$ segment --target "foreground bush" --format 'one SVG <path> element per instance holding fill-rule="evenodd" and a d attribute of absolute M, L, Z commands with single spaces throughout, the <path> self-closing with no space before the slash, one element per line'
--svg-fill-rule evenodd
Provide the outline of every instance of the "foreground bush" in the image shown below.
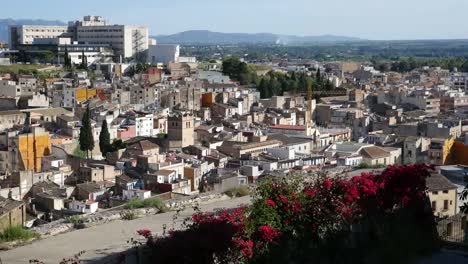
<path fill-rule="evenodd" d="M 249 207 L 223 211 L 216 213 L 195 213 L 182 231 L 170 231 L 168 236 L 155 237 L 148 231 L 141 234 L 148 240 L 142 251 L 143 263 L 193 263 L 402 263 L 427 252 L 431 252 L 437 245 L 437 234 L 433 217 L 426 195 L 425 179 L 429 174 L 429 168 L 424 165 L 389 167 L 380 175 L 366 174 L 351 179 L 320 177 L 307 181 L 297 178 L 264 181 L 253 193 L 253 204 Z"/>
<path fill-rule="evenodd" d="M 35 238 L 39 237 L 40 236 L 36 233 L 32 231 L 26 229 L 21 226 L 12 226 L 7 228 L 2 232 L 0 234 L 0 240 L 1 242 L 22 241 L 26 241 Z"/>

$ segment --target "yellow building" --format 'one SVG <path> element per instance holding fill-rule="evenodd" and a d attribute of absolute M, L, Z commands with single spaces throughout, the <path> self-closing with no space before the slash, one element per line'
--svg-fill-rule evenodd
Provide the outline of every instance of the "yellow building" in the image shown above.
<path fill-rule="evenodd" d="M 16 158 L 16 166 L 18 170 L 33 170 L 36 172 L 41 172 L 41 168 L 42 158 L 51 154 L 51 146 L 50 137 L 49 133 L 42 128 L 37 127 L 32 129 L 32 133 L 22 134 L 18 135 L 14 140 L 17 149 Z"/>
<path fill-rule="evenodd" d="M 96 97 L 97 93 L 97 89 L 91 88 L 92 89 L 84 88 L 77 88 L 75 92 L 75 98 L 77 102 L 82 102 L 88 100 L 88 99 Z"/>
<path fill-rule="evenodd" d="M 434 215 L 442 217 L 445 216 L 454 216 L 457 212 L 457 187 L 453 184 L 446 178 L 440 174 L 433 173 L 426 180 L 427 193 L 429 198 Z"/>

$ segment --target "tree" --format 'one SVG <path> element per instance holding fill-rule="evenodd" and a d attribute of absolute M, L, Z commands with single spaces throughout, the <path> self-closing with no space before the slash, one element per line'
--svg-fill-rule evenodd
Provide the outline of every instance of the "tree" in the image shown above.
<path fill-rule="evenodd" d="M 244 76 L 248 76 L 251 71 L 248 66 L 245 62 L 241 62 L 239 58 L 233 58 L 230 58 L 223 60 L 222 66 L 223 70 L 222 69 L 223 74 L 227 75 L 232 79 L 241 82 L 241 84 L 247 84 L 246 82 L 250 80 Z"/>
<path fill-rule="evenodd" d="M 81 69 L 86 70 L 88 69 L 87 61 L 87 57 L 85 55 L 84 51 L 82 51 L 81 59 L 82 59 L 80 67 Z"/>
<path fill-rule="evenodd" d="M 102 123 L 101 131 L 99 137 L 99 146 L 103 157 L 105 158 L 107 153 L 109 152 L 111 144 L 110 139 L 110 134 L 108 130 L 107 120 L 106 122 L 105 118 Z"/>
<path fill-rule="evenodd" d="M 319 69 L 318 67 L 316 74 L 316 79 L 317 83 L 321 84 L 320 83 L 322 82 L 321 77 L 320 67 Z"/>
<path fill-rule="evenodd" d="M 69 55 L 67 46 L 65 47 L 64 58 L 64 67 L 67 69 L 71 69 L 72 67 L 72 63 Z"/>
<path fill-rule="evenodd" d="M 80 150 L 85 151 L 86 151 L 86 155 L 88 159 L 89 157 L 89 151 L 92 151 L 94 148 L 94 141 L 92 129 L 91 124 L 91 117 L 89 107 L 88 105 L 82 119 L 82 124 L 80 130 L 79 138 L 79 142 Z"/>
<path fill-rule="evenodd" d="M 45 63 L 49 63 L 53 61 L 55 57 L 54 53 L 50 51 L 44 51 L 46 52 L 41 52 L 39 55 L 39 57 L 41 61 L 41 62 Z"/>
<path fill-rule="evenodd" d="M 263 98 L 268 98 L 269 96 L 268 86 L 266 78 L 268 77 L 263 77 L 260 82 L 258 86 L 258 89 L 260 93 L 260 97 Z"/>

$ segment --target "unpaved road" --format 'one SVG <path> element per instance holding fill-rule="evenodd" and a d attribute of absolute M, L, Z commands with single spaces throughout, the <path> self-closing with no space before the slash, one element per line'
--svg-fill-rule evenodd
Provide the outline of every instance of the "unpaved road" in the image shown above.
<path fill-rule="evenodd" d="M 168 229 L 179 227 L 184 218 L 191 216 L 194 211 L 191 207 L 180 213 L 175 222 L 173 218 L 176 213 L 172 212 L 149 216 L 129 221 L 121 220 L 80 230 L 73 231 L 36 241 L 30 244 L 7 251 L 0 252 L 1 264 L 19 264 L 28 263 L 32 259 L 38 259 L 47 264 L 58 264 L 63 258 L 72 256 L 77 253 L 84 250 L 85 252 L 81 257 L 82 263 L 99 263 L 99 259 L 103 258 L 117 252 L 121 252 L 131 247 L 127 241 L 131 238 L 139 238 L 135 231 L 142 229 L 148 229 L 156 233 L 162 234 L 164 223 Z M 250 196 L 205 203 L 200 205 L 201 211 L 212 211 L 218 208 L 233 208 L 250 202 Z"/>

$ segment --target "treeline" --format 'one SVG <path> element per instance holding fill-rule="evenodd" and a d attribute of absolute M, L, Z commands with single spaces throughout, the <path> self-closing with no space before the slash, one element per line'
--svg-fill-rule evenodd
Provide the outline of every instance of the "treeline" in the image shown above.
<path fill-rule="evenodd" d="M 310 77 L 304 73 L 286 73 L 271 71 L 263 76 L 258 76 L 247 63 L 241 61 L 237 58 L 232 58 L 224 59 L 223 64 L 223 73 L 228 76 L 233 80 L 237 81 L 242 85 L 252 85 L 256 86 L 262 98 L 267 98 L 278 95 L 282 95 L 286 92 L 293 93 L 306 93 L 308 88 L 310 85 L 314 91 L 331 90 L 336 89 L 328 79 L 324 78 L 318 69 L 314 77 Z"/>
<path fill-rule="evenodd" d="M 452 58 L 441 58 L 437 59 L 433 58 L 415 58 L 411 57 L 409 58 L 404 58 L 393 61 L 381 61 L 377 59 L 371 60 L 375 67 L 377 69 L 384 72 L 389 71 L 404 72 L 408 72 L 413 70 L 419 68 L 426 66 L 435 67 L 440 67 L 451 71 L 457 68 L 458 71 L 464 72 L 468 72 L 468 59 L 460 57 Z"/>
<path fill-rule="evenodd" d="M 468 40 L 420 40 L 416 41 L 370 41 L 339 43 L 327 43 L 303 46 L 290 46 L 267 44 L 213 45 L 197 45 L 183 46 L 180 53 L 184 56 L 195 56 L 201 61 L 206 61 L 230 55 L 244 58 L 250 61 L 270 61 L 273 59 L 312 59 L 320 61 L 354 60 L 361 61 L 376 58 L 380 60 L 394 61 L 398 61 L 402 58 L 430 58 L 436 61 L 440 58 L 468 58 Z"/>

